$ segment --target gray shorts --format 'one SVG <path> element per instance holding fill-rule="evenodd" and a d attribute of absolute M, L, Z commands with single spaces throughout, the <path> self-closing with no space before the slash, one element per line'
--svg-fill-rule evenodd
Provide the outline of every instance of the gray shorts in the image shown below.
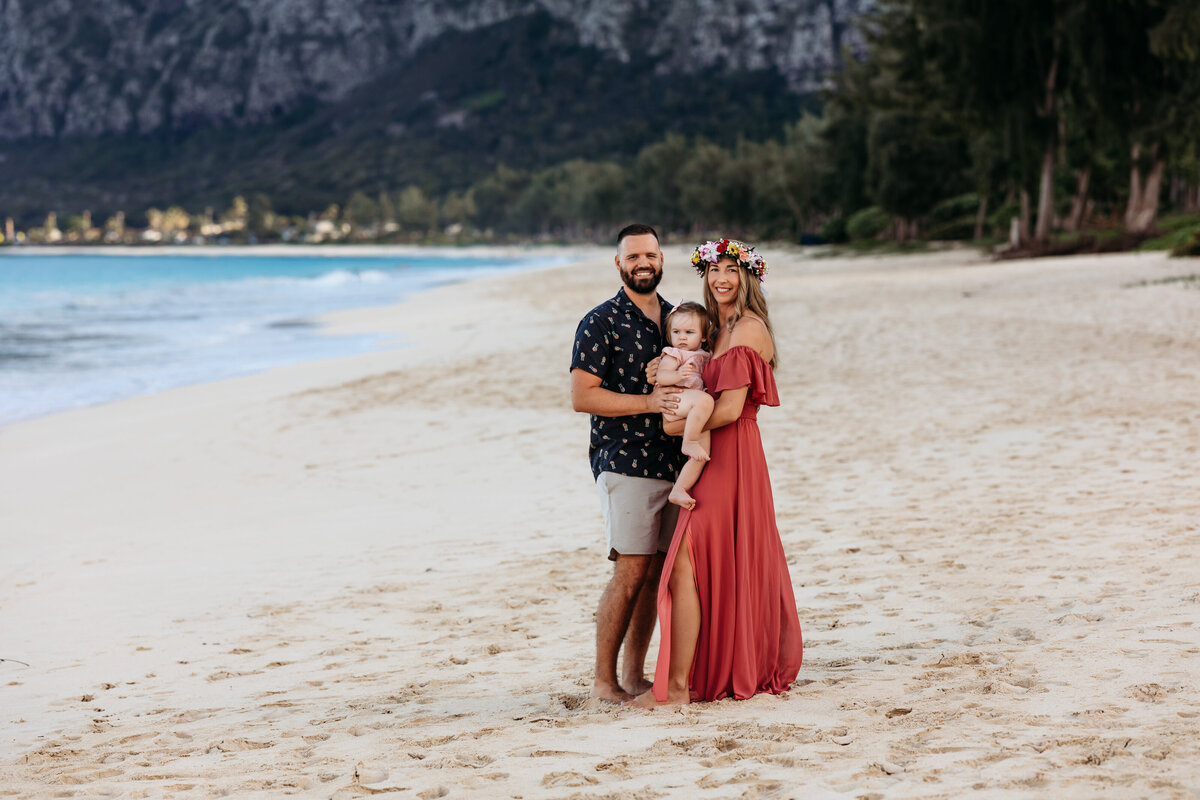
<path fill-rule="evenodd" d="M 669 548 L 678 517 L 679 507 L 667 501 L 673 485 L 670 481 L 622 475 L 610 472 L 601 472 L 597 480 L 597 487 L 604 516 L 609 560 L 616 560 L 617 555 L 651 555 L 657 552 L 666 552 Z"/>

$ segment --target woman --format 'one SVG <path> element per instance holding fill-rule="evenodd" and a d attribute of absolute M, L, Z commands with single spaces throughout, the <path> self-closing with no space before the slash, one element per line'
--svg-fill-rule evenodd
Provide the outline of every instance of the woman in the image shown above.
<path fill-rule="evenodd" d="M 756 418 L 759 405 L 779 405 L 772 371 L 776 363 L 775 345 L 761 284 L 767 268 L 762 258 L 741 242 L 724 239 L 698 246 L 691 260 L 704 279 L 705 305 L 718 324 L 712 359 L 703 370 L 704 385 L 716 402 L 706 428 L 711 429 L 711 459 L 692 491 L 696 508 L 681 513 L 665 563 L 658 598 L 660 647 L 653 689 L 633 701 L 640 706 L 708 701 L 730 696 L 743 700 L 759 692 L 782 693 L 797 676 L 802 661 L 802 637 L 789 575 L 776 524 L 768 472 Z"/>

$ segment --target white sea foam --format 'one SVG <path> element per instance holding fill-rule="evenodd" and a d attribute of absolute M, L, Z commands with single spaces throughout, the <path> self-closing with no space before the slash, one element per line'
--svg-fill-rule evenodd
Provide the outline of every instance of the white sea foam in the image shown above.
<path fill-rule="evenodd" d="M 389 304 L 425 287 L 487 273 L 543 265 L 546 259 L 347 257 L 162 256 L 122 259 L 110 256 L 75 255 L 32 258 L 0 258 L 0 424 L 66 409 L 179 386 L 246 374 L 282 364 L 364 351 L 377 346 L 373 338 L 318 336 L 311 321 L 322 313 L 347 308 Z"/>

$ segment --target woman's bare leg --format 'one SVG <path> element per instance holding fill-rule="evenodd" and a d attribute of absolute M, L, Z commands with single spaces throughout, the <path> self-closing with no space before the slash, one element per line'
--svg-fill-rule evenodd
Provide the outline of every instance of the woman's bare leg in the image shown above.
<path fill-rule="evenodd" d="M 695 508 L 696 503 L 690 492 L 702 473 L 706 462 L 690 458 L 681 470 L 669 496 L 669 501 L 686 509 L 690 510 Z M 700 444 L 707 451 L 710 447 L 710 432 L 705 431 L 700 436 Z"/>
<path fill-rule="evenodd" d="M 670 661 L 668 676 L 667 699 L 659 704 L 652 691 L 642 694 L 633 703 L 642 707 L 690 703 L 690 687 L 689 682 L 701 621 L 701 609 L 688 549 L 688 539 L 685 533 L 678 549 L 669 582 L 672 606 L 671 614 Z"/>

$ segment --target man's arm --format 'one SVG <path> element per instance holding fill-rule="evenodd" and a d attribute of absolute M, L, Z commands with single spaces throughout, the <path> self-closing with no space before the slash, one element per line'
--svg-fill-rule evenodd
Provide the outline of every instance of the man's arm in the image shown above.
<path fill-rule="evenodd" d="M 614 392 L 601 387 L 601 378 L 580 368 L 573 368 L 571 372 L 571 390 L 572 406 L 575 411 L 606 417 L 613 417 L 672 411 L 678 408 L 678 396 L 682 390 L 678 387 L 656 386 L 651 394 L 641 395 Z"/>

